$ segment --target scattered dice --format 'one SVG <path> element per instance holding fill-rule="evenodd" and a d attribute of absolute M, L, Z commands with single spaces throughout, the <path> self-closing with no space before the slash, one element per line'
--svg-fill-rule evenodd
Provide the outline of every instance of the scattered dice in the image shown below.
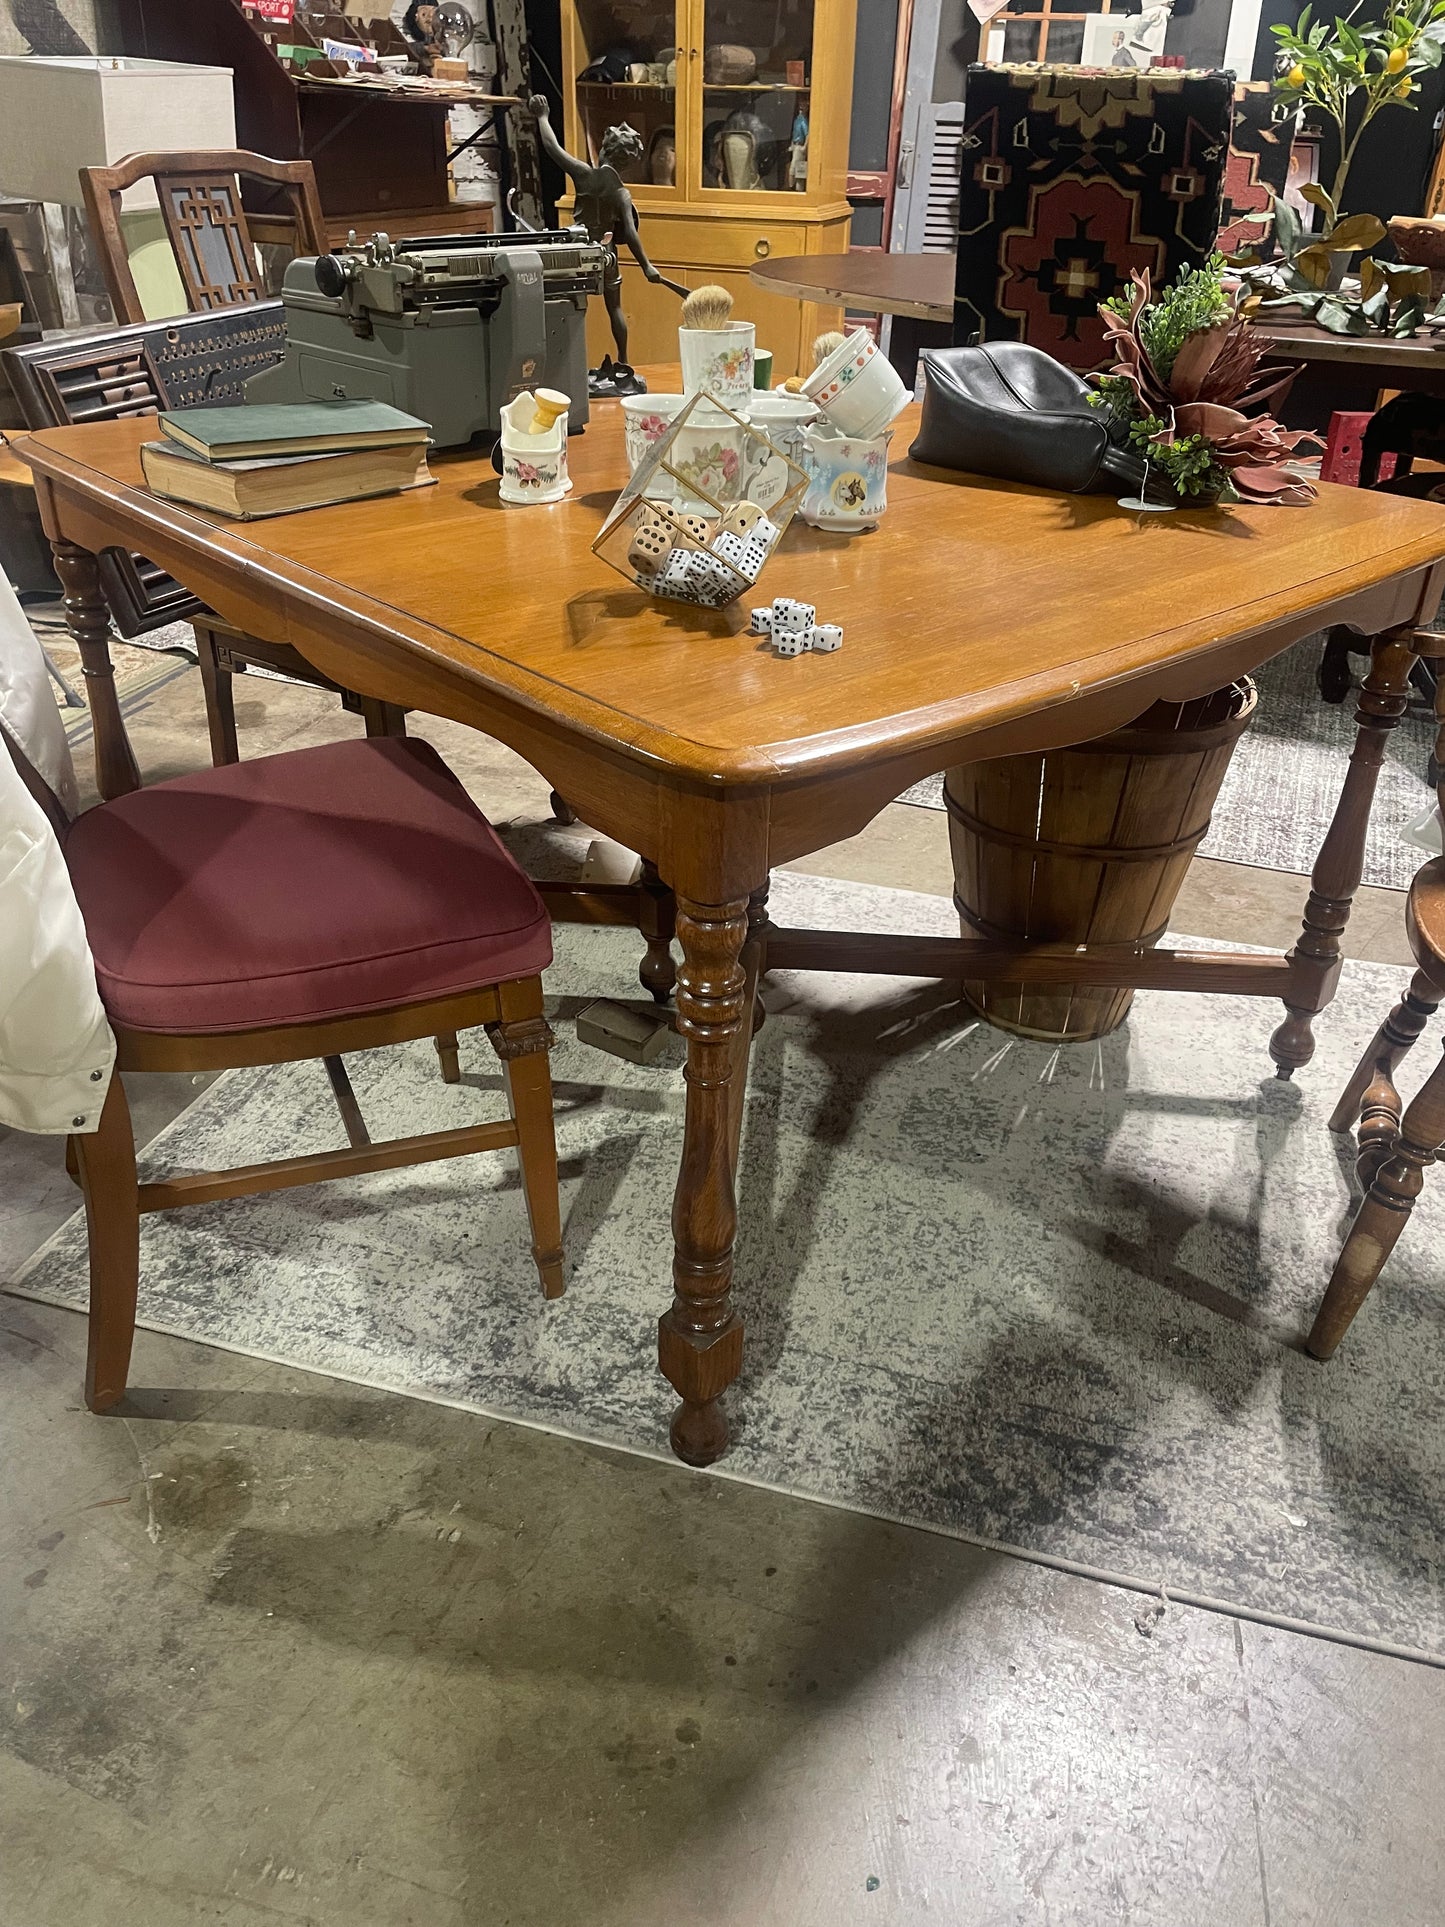
<path fill-rule="evenodd" d="M 771 608 L 752 610 L 752 634 L 771 634 L 774 652 L 789 659 L 806 652 L 831 653 L 841 648 L 843 639 L 842 627 L 834 624 L 817 624 L 813 619 L 816 612 L 811 605 L 799 604 L 787 598 L 777 598 Z"/>
<path fill-rule="evenodd" d="M 805 635 L 814 624 L 816 619 L 815 606 L 793 600 L 792 598 L 775 598 L 773 605 L 773 627 L 775 635 L 781 631 Z"/>

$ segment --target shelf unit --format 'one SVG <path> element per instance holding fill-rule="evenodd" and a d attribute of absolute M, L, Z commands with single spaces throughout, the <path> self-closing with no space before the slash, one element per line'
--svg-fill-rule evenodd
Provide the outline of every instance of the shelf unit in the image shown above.
<path fill-rule="evenodd" d="M 625 119 L 643 136 L 644 158 L 624 173 L 638 210 L 643 244 L 657 268 L 688 287 L 713 281 L 733 294 L 736 317 L 756 323 L 758 346 L 773 349 L 775 380 L 811 367 L 810 344 L 818 332 L 841 325 L 841 309 L 791 301 L 753 286 L 748 270 L 772 256 L 847 252 L 851 211 L 846 195 L 855 8 L 849 0 L 577 0 L 562 0 L 565 146 L 595 161 L 605 127 Z M 678 297 L 648 282 L 624 249 L 620 256 L 633 362 L 676 361 Z M 729 136 L 749 135 L 761 185 L 729 186 L 720 137 L 730 119 Z M 637 66 L 675 66 L 675 79 L 581 79 L 589 67 L 611 52 Z M 706 82 L 707 51 L 719 47 L 742 50 L 756 62 L 754 79 Z M 808 118 L 807 180 L 790 187 L 790 132 L 800 110 Z M 594 302 L 589 318 L 589 359 L 595 364 L 612 345 L 603 304 Z M 745 143 L 730 139 L 732 174 L 741 178 Z M 653 178 L 666 171 L 669 140 L 675 157 L 672 180 Z M 562 219 L 570 216 L 570 198 L 562 199 Z"/>
<path fill-rule="evenodd" d="M 492 230 L 494 209 L 451 200 L 447 169 L 449 105 L 445 99 L 409 97 L 331 84 L 290 70 L 275 53 L 276 42 L 314 45 L 322 32 L 336 39 L 378 41 L 397 51 L 406 45 L 388 21 L 355 22 L 338 10 L 307 26 L 298 20 L 283 30 L 247 16 L 237 0 L 117 0 L 121 34 L 126 53 L 179 61 L 204 60 L 233 69 L 236 131 L 239 146 L 275 158 L 312 160 L 330 241 L 336 246 L 352 226 L 362 233 L 381 227 L 395 234 Z M 265 239 L 266 190 L 248 182 L 246 201 L 254 232 Z M 318 75 L 335 76 L 337 69 L 322 62 Z"/>

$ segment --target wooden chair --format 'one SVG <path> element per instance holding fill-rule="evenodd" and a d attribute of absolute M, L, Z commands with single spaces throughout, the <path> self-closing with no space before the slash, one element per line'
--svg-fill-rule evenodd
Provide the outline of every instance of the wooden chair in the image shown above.
<path fill-rule="evenodd" d="M 96 1132 L 70 1136 L 66 1161 L 84 1192 L 90 1248 L 90 1306 L 85 1401 L 97 1413 L 113 1408 L 125 1393 L 137 1303 L 140 1213 L 516 1146 L 537 1268 L 547 1298 L 563 1292 L 560 1203 L 540 971 L 551 961 L 551 927 L 541 899 L 435 750 L 418 740 L 352 740 L 212 769 L 131 791 L 72 820 L 7 734 L 9 753 L 61 838 L 123 1070 L 207 1070 L 327 1058 L 351 1146 L 223 1171 L 138 1183 L 131 1125 L 120 1075 L 113 1077 Z M 484 1025 L 502 1064 L 510 1110 L 507 1120 L 371 1143 L 347 1080 L 340 1054 L 435 1036 L 448 1081 L 457 1081 L 456 1032 Z"/>
<path fill-rule="evenodd" d="M 6 371 L 26 425 L 36 428 L 155 414 L 162 409 L 203 403 L 240 404 L 246 377 L 272 364 L 284 350 L 284 333 L 279 300 L 258 306 L 63 337 L 3 352 Z M 239 759 L 232 678 L 252 666 L 273 669 L 297 681 L 337 692 L 343 706 L 362 716 L 368 735 L 405 735 L 403 709 L 354 694 L 317 670 L 293 647 L 248 635 L 217 617 L 169 575 L 142 556 L 112 548 L 99 557 L 101 583 L 118 632 L 124 637 L 142 636 L 167 623 L 188 619 L 195 629 L 213 761 L 231 764 Z"/>
<path fill-rule="evenodd" d="M 1425 1170 L 1445 1145 L 1445 1058 L 1438 1064 L 1404 1112 L 1394 1078 L 1396 1069 L 1445 999 L 1445 857 L 1429 859 L 1416 873 L 1407 897 L 1406 928 L 1417 969 L 1409 986 L 1364 1053 L 1328 1124 L 1334 1132 L 1358 1131 L 1356 1172 L 1364 1192 L 1307 1340 L 1308 1351 L 1322 1360 L 1331 1357 L 1381 1272 L 1423 1188 Z M 1445 648 L 1445 636 L 1417 630 L 1413 644 L 1436 671 Z M 1445 758 L 1445 691 L 1437 680 L 1435 700 L 1437 724 L 1435 759 Z"/>
<path fill-rule="evenodd" d="M 278 161 L 241 149 L 135 153 L 110 166 L 78 170 L 91 233 L 96 245 L 117 321 L 135 325 L 146 320 L 131 271 L 119 217 L 123 191 L 143 180 L 152 180 L 191 313 L 263 301 L 255 249 L 256 241 L 285 242 L 299 254 L 324 254 L 330 251 L 313 169 L 309 160 Z M 263 181 L 280 189 L 289 207 L 289 216 L 249 216 L 243 209 L 239 178 Z"/>

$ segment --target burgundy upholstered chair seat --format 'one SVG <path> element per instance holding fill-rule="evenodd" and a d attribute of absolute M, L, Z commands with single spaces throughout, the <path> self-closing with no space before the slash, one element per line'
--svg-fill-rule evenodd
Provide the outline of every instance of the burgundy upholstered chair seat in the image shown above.
<path fill-rule="evenodd" d="M 92 947 L 101 995 L 116 1024 L 155 1032 L 227 1032 L 350 1015 L 536 975 L 552 961 L 550 920 L 536 891 L 437 753 L 422 741 L 380 737 L 339 743 L 208 769 L 133 792 L 85 813 L 71 825 L 64 848 Z"/>

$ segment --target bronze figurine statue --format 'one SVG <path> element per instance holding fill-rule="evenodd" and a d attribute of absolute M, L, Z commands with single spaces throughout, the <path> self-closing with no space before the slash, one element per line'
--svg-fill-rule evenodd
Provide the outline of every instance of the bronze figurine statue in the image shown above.
<path fill-rule="evenodd" d="M 622 275 L 618 259 L 618 247 L 625 244 L 648 281 L 662 284 L 684 298 L 689 290 L 659 273 L 641 243 L 636 206 L 617 168 L 643 158 L 644 144 L 641 135 L 625 122 L 608 128 L 603 135 L 598 163 L 593 165 L 566 152 L 552 128 L 545 96 L 533 95 L 527 106 L 536 121 L 541 147 L 575 184 L 574 218 L 584 226 L 590 239 L 603 245 L 608 254 L 603 274 L 603 294 L 616 349 L 616 359 L 606 355 L 598 368 L 589 372 L 589 394 L 600 397 L 646 393 L 646 384 L 628 362 L 628 328 L 621 302 Z"/>

